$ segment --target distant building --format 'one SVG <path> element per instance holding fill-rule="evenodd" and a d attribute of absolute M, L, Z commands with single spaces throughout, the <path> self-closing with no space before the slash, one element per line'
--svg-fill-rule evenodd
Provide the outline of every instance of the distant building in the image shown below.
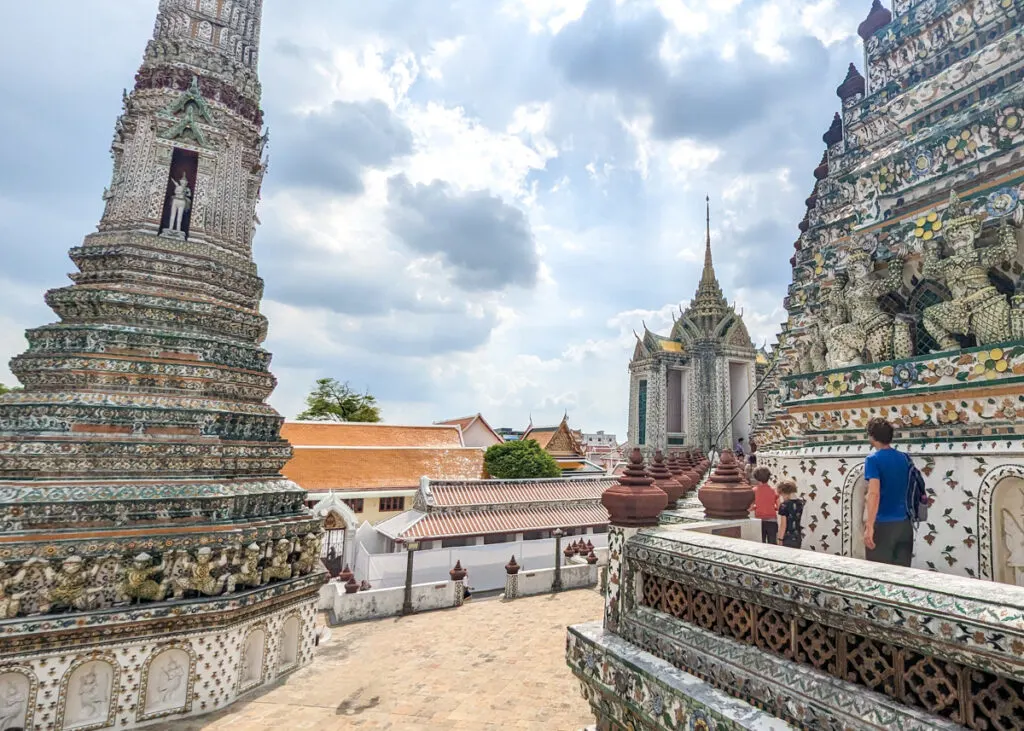
<path fill-rule="evenodd" d="M 520 440 L 525 432 L 524 430 L 517 430 L 506 427 L 501 427 L 503 428 L 495 429 L 496 433 L 502 437 L 504 441 L 516 441 Z"/>
<path fill-rule="evenodd" d="M 602 493 L 614 484 L 612 477 L 588 477 L 578 479 L 555 478 L 527 480 L 423 480 L 409 511 L 376 525 L 375 529 L 388 540 L 387 550 L 402 550 L 402 542 L 417 541 L 423 550 L 547 539 L 555 529 L 560 529 L 567 537 L 608 532 L 608 513 L 600 501 Z"/>
<path fill-rule="evenodd" d="M 456 426 L 461 430 L 463 442 L 467 447 L 485 448 L 505 442 L 503 437 L 491 427 L 481 414 L 477 413 L 476 415 L 436 422 L 437 425 Z"/>
<path fill-rule="evenodd" d="M 284 467 L 283 474 L 308 491 L 307 502 L 312 506 L 334 493 L 351 509 L 352 514 L 335 516 L 344 524 L 340 529 L 358 527 L 350 523 L 376 523 L 408 510 L 422 477 L 433 479 L 479 479 L 483 477 L 483 449 L 465 446 L 460 427 L 447 425 L 413 426 L 355 423 L 311 422 L 285 422 L 280 433 L 293 445 L 293 457 Z"/>
<path fill-rule="evenodd" d="M 623 463 L 623 454 L 619 447 L 616 436 L 612 434 L 606 434 L 603 430 L 595 433 L 584 433 L 581 440 L 584 447 L 585 457 L 588 461 L 601 466 L 607 474 L 612 474 L 617 466 Z"/>
<path fill-rule="evenodd" d="M 571 429 L 568 425 L 568 417 L 564 416 L 559 425 L 550 427 L 535 427 L 531 425 L 523 435 L 522 440 L 533 439 L 556 460 L 564 475 L 603 474 L 607 472 L 605 467 L 588 460 L 582 432 Z"/>

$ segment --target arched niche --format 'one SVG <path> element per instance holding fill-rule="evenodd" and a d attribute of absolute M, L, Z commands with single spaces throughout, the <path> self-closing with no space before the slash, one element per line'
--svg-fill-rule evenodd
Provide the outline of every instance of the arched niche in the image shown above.
<path fill-rule="evenodd" d="M 137 715 L 138 720 L 142 721 L 174 714 L 185 714 L 191 711 L 195 670 L 197 657 L 190 645 L 175 645 L 160 647 L 152 653 L 143 669 Z"/>
<path fill-rule="evenodd" d="M 263 677 L 264 661 L 266 655 L 267 635 L 266 628 L 262 625 L 252 629 L 244 636 L 241 646 L 241 653 L 238 668 L 238 687 L 241 692 L 260 685 Z"/>
<path fill-rule="evenodd" d="M 1005 465 L 992 470 L 984 477 L 979 493 L 978 526 L 979 572 L 980 577 L 1000 582 L 1024 586 L 1024 465 Z"/>
<path fill-rule="evenodd" d="M 280 637 L 278 657 L 278 665 L 280 670 L 285 670 L 293 668 L 298 664 L 301 635 L 301 622 L 298 615 L 294 614 L 286 618 L 282 626 Z"/>
<path fill-rule="evenodd" d="M 864 464 L 861 463 L 851 468 L 844 483 L 842 494 L 842 555 L 862 559 L 866 559 L 866 550 L 863 537 L 864 529 L 864 518 L 867 483 L 864 477 Z"/>
<path fill-rule="evenodd" d="M 62 678 L 58 707 L 58 727 L 64 731 L 88 731 L 110 727 L 115 723 L 116 699 L 119 689 L 120 670 L 115 659 L 108 655 L 95 655 L 75 661 Z"/>
<path fill-rule="evenodd" d="M 30 669 L 19 666 L 0 666 L 0 731 L 33 728 L 33 718 L 38 687 L 37 679 Z"/>

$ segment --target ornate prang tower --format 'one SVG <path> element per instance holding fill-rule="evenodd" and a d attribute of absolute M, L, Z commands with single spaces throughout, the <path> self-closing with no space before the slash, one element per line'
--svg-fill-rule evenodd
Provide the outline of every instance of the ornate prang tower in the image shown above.
<path fill-rule="evenodd" d="M 630 365 L 630 402 L 628 443 L 646 452 L 684 447 L 698 447 L 702 450 L 731 447 L 737 437 L 747 437 L 757 403 L 747 399 L 754 390 L 756 352 L 741 316 L 726 301 L 713 266 L 710 231 L 710 202 L 707 207 L 705 253 L 702 274 L 693 300 L 674 322 L 670 337 L 664 337 L 650 332 L 645 325 L 643 338 L 639 334 Z"/>
<path fill-rule="evenodd" d="M 10 363 L 25 389 L 0 398 L 0 691 L 9 727 L 41 730 L 123 728 L 215 710 L 311 659 L 316 594 L 323 576 L 319 561 L 320 524 L 303 507 L 304 492 L 279 474 L 292 451 L 278 433 L 282 418 L 264 401 L 276 385 L 262 343 L 268 323 L 258 310 L 263 287 L 250 254 L 256 205 L 266 164 L 257 64 L 262 0 L 160 0 L 155 32 L 115 130 L 112 179 L 99 229 L 69 253 L 78 268 L 71 286 L 47 292 L 46 299 L 60 321 L 28 332 L 29 349 Z"/>

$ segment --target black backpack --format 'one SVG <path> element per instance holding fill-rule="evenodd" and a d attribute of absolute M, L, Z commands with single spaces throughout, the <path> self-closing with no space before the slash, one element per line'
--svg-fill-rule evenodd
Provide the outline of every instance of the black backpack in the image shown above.
<path fill-rule="evenodd" d="M 908 519 L 916 524 L 927 520 L 929 500 L 923 475 L 913 462 L 909 455 L 904 453 L 908 463 L 908 477 L 906 502 Z"/>

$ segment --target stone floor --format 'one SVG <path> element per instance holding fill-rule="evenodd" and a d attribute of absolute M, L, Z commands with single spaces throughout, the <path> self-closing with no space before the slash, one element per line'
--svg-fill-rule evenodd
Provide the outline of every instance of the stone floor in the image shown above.
<path fill-rule="evenodd" d="M 599 619 L 602 611 L 601 597 L 595 590 L 581 590 L 503 602 L 497 599 L 471 600 L 461 608 L 332 628 L 330 640 L 320 646 L 314 663 L 266 690 L 247 697 L 222 712 L 194 720 L 160 725 L 158 731 L 271 730 L 389 729 L 396 731 L 427 731 L 532 729 L 538 731 L 577 731 L 595 722 L 563 658 L 567 625 Z"/>

